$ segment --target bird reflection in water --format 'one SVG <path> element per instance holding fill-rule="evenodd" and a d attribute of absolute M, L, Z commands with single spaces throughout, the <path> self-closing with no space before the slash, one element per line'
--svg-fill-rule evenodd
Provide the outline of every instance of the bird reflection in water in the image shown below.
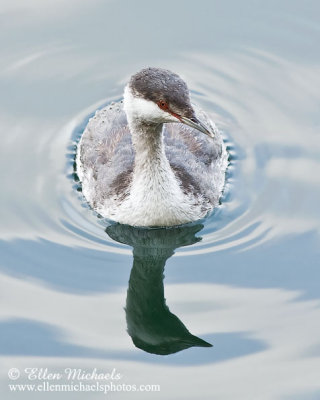
<path fill-rule="evenodd" d="M 170 312 L 164 297 L 164 270 L 166 262 L 174 253 L 177 248 L 194 244 L 202 239 L 195 236 L 204 226 L 200 224 L 196 224 L 171 228 L 147 229 L 118 224 L 113 224 L 106 229 L 107 234 L 116 241 L 127 244 L 133 247 L 133 264 L 130 276 L 125 310 L 128 332 L 135 346 L 147 352 L 162 355 L 172 354 L 194 346 L 205 347 L 212 347 L 211 344 L 191 334 L 178 317 Z"/>

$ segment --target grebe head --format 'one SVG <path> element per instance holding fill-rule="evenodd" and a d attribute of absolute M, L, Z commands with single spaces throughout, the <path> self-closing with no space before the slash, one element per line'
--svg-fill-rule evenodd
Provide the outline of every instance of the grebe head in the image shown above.
<path fill-rule="evenodd" d="M 168 70 L 157 68 L 147 68 L 133 75 L 125 89 L 124 96 L 124 108 L 129 120 L 147 124 L 156 124 L 178 122 L 183 123 L 212 137 L 214 136 L 213 132 L 202 124 L 197 117 L 190 101 L 189 91 L 185 82 L 176 74 Z"/>

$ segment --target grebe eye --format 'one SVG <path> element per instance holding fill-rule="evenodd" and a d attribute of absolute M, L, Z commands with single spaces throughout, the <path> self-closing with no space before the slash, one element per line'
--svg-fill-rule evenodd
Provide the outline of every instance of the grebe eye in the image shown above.
<path fill-rule="evenodd" d="M 167 109 L 168 108 L 167 103 L 163 100 L 159 100 L 158 102 L 158 106 L 163 109 Z"/>

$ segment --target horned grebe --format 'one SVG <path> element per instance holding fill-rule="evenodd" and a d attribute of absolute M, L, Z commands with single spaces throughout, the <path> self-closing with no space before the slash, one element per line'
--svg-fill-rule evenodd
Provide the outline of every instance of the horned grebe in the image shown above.
<path fill-rule="evenodd" d="M 147 68 L 132 76 L 124 91 L 124 100 L 110 105 L 98 111 L 88 124 L 78 145 L 77 154 L 77 173 L 82 184 L 82 191 L 89 204 L 102 216 L 117 222 L 134 226 L 169 226 L 178 225 L 203 218 L 217 205 L 223 189 L 227 164 L 227 152 L 220 133 L 205 113 L 195 106 L 191 105 L 189 91 L 186 84 L 178 75 L 167 70 L 156 68 Z"/>

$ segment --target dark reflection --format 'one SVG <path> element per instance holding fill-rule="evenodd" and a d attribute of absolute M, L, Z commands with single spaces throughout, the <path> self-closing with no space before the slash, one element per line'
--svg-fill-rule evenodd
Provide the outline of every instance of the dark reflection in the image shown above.
<path fill-rule="evenodd" d="M 165 301 L 163 280 L 166 261 L 173 255 L 176 248 L 193 244 L 202 239 L 194 235 L 204 227 L 200 224 L 166 229 L 149 229 L 135 228 L 127 225 L 115 224 L 105 230 L 111 238 L 119 242 L 127 244 L 133 247 L 133 265 L 130 276 L 126 305 L 126 316 L 128 332 L 135 346 L 150 353 L 165 355 L 174 353 L 194 346 L 211 347 L 211 344 L 191 334 L 177 316 L 171 313 Z"/>

